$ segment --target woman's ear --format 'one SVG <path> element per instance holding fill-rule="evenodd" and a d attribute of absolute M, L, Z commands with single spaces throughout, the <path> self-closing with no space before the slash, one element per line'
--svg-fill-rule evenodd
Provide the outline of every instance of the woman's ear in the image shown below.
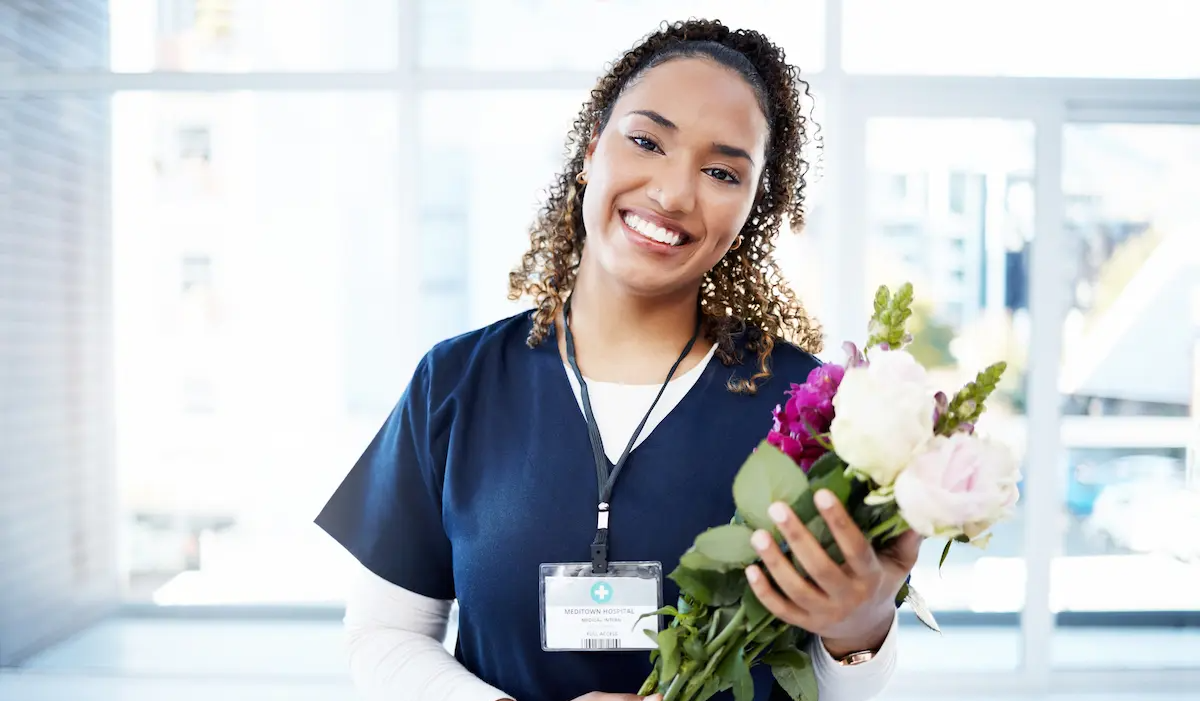
<path fill-rule="evenodd" d="M 594 126 L 592 132 L 592 133 L 585 151 L 585 156 L 583 164 L 584 171 L 590 170 L 590 165 L 595 151 L 597 147 L 600 133 Z"/>

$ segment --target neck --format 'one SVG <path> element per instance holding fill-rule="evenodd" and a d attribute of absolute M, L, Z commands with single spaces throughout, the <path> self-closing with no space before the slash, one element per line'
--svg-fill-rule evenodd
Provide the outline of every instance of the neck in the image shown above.
<path fill-rule="evenodd" d="M 644 384 L 661 383 L 666 373 L 695 333 L 698 309 L 698 290 L 686 290 L 676 295 L 649 298 L 631 294 L 607 283 L 602 276 L 590 274 L 582 265 L 571 293 L 571 330 L 575 341 L 577 358 L 582 372 L 592 380 Z M 689 356 L 676 371 L 676 377 L 694 367 L 708 352 L 709 344 L 699 337 Z M 560 332 L 560 346 L 565 354 L 565 337 Z"/>

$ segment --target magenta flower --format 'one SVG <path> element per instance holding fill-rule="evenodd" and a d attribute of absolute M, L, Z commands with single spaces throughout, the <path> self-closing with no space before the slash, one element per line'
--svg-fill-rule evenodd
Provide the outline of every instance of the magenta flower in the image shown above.
<path fill-rule="evenodd" d="M 806 471 L 827 451 L 828 440 L 822 436 L 828 432 L 834 417 L 833 399 L 845 373 L 845 368 L 830 364 L 820 366 L 812 371 L 804 384 L 793 384 L 787 393 L 789 397 L 788 401 L 774 410 L 774 425 L 767 438 L 769 443 L 780 449 Z"/>

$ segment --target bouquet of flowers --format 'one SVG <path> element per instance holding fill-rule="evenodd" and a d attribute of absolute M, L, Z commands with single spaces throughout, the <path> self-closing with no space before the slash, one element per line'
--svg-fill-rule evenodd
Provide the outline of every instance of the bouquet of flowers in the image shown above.
<path fill-rule="evenodd" d="M 926 537 L 947 538 L 939 568 L 954 541 L 985 546 L 991 526 L 1011 515 L 1018 499 L 1019 465 L 1009 450 L 973 429 L 1006 368 L 1003 362 L 988 367 L 951 397 L 928 388 L 925 370 L 903 347 L 912 340 L 905 330 L 913 299 L 912 284 L 905 284 L 894 295 L 884 286 L 878 290 L 863 352 L 848 342 L 846 365 L 826 364 L 812 371 L 804 384 L 792 384 L 786 403 L 775 408 L 773 428 L 742 466 L 731 487 L 737 511 L 731 523 L 702 532 L 669 577 L 681 587 L 679 603 L 656 612 L 670 622 L 655 638 L 658 647 L 650 653 L 653 669 L 638 695 L 663 694 L 666 701 L 701 701 L 731 688 L 737 701 L 748 701 L 754 697 L 750 669 L 763 664 L 770 666 L 777 681 L 795 701 L 817 701 L 817 684 L 809 656 L 801 650 L 807 633 L 773 617 L 746 583 L 745 568 L 760 561 L 751 539 L 755 529 L 767 530 L 782 546 L 782 536 L 767 512 L 774 502 L 788 503 L 836 564 L 845 560 L 812 498 L 821 488 L 835 493 L 876 551 L 911 529 Z M 897 605 L 907 601 L 926 626 L 938 627 L 915 591 L 906 583 L 897 595 Z"/>

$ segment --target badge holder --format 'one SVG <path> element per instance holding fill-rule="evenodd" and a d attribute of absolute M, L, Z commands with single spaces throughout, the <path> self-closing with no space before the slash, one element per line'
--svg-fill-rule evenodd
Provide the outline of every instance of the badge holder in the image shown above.
<path fill-rule="evenodd" d="M 661 629 L 661 617 L 655 613 L 662 607 L 662 565 L 657 562 L 621 562 L 610 564 L 598 574 L 593 571 L 593 563 L 570 563 L 544 564 L 540 566 L 541 634 L 542 650 L 548 652 L 591 652 L 644 651 L 656 649 L 658 644 L 649 636 L 657 636 Z"/>
<path fill-rule="evenodd" d="M 691 351 L 700 333 L 702 315 L 698 314 L 692 337 L 669 372 L 657 396 L 610 472 L 599 429 L 592 410 L 586 381 L 578 367 L 570 322 L 572 297 L 568 297 L 564 311 L 567 360 L 578 383 L 596 469 L 598 494 L 597 529 L 591 548 L 592 562 L 541 564 L 539 576 L 541 644 L 544 652 L 644 651 L 657 649 L 656 637 L 661 630 L 661 617 L 657 613 L 663 606 L 663 574 L 660 562 L 608 562 L 609 512 L 612 489 L 651 413 L 679 366 Z"/>

